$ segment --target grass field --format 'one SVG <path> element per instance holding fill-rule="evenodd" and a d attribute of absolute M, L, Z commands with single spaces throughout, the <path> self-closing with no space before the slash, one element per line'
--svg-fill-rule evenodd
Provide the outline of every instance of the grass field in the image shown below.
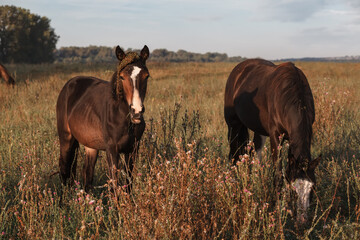
<path fill-rule="evenodd" d="M 90 194 L 82 190 L 79 173 L 74 187 L 62 189 L 63 199 L 60 207 L 61 185 L 57 174 L 59 146 L 56 129 L 55 105 L 59 91 L 67 80 L 76 75 L 90 75 L 109 80 L 115 65 L 9 65 L 8 70 L 16 74 L 17 86 L 13 89 L 8 88 L 3 81 L 0 85 L 0 239 L 218 239 L 360 239 L 360 63 L 306 63 L 300 62 L 296 65 L 301 68 L 307 76 L 315 98 L 316 118 L 312 148 L 313 158 L 322 153 L 322 161 L 316 172 L 317 180 L 316 192 L 311 205 L 310 221 L 304 229 L 296 228 L 292 214 L 291 193 L 286 185 L 278 200 L 273 185 L 273 170 L 268 151 L 264 149 L 265 157 L 261 162 L 254 156 L 246 156 L 233 168 L 227 160 L 228 146 L 226 137 L 227 130 L 223 115 L 223 103 L 225 82 L 235 63 L 149 63 L 150 78 L 145 102 L 147 127 L 142 139 L 140 155 L 135 167 L 133 191 L 131 195 L 124 193 L 119 185 L 118 198 L 108 187 L 107 168 L 104 154 L 100 155 L 96 168 L 94 183 L 96 187 Z M 80 148 L 78 162 L 78 173 L 81 172 L 84 150 Z"/>

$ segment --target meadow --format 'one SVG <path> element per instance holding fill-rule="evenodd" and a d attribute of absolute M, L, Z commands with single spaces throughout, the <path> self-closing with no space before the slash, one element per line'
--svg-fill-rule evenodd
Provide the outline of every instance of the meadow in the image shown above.
<path fill-rule="evenodd" d="M 95 189 L 89 193 L 82 191 L 81 174 L 84 151 L 81 147 L 78 153 L 77 177 L 74 186 L 62 188 L 58 173 L 59 144 L 56 129 L 55 105 L 59 91 L 69 78 L 79 75 L 89 75 L 109 80 L 116 66 L 109 64 L 79 64 L 9 65 L 8 70 L 16 75 L 17 86 L 13 89 L 6 86 L 4 82 L 0 82 L 0 239 L 360 239 L 360 63 L 344 63 L 296 62 L 297 66 L 303 70 L 308 79 L 315 99 L 316 119 L 313 128 L 312 157 L 322 154 L 322 160 L 316 172 L 317 184 L 311 207 L 309 223 L 303 228 L 297 227 L 293 218 L 292 193 L 288 185 L 284 183 L 284 191 L 277 196 L 273 184 L 274 172 L 267 144 L 261 161 L 250 152 L 241 159 L 236 166 L 231 166 L 227 158 L 228 151 L 227 130 L 223 115 L 224 91 L 226 80 L 235 63 L 162 63 L 148 62 L 150 76 L 145 104 L 146 108 L 145 118 L 147 126 L 141 142 L 141 147 L 134 171 L 133 190 L 129 196 L 120 186 L 114 193 L 109 186 L 105 154 L 100 155 L 96 166 L 94 183 Z M 286 165 L 286 157 L 282 155 L 282 160 Z"/>

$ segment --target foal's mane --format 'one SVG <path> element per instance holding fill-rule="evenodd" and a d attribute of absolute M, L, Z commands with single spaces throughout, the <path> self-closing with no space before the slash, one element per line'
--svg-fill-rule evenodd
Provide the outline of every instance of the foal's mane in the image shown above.
<path fill-rule="evenodd" d="M 122 81 L 120 78 L 120 74 L 123 69 L 130 64 L 134 63 L 140 60 L 140 56 L 135 52 L 128 52 L 124 58 L 118 64 L 116 72 L 113 75 L 110 82 L 112 91 L 113 98 L 116 100 L 121 100 L 124 98 L 123 93 L 123 88 Z"/>

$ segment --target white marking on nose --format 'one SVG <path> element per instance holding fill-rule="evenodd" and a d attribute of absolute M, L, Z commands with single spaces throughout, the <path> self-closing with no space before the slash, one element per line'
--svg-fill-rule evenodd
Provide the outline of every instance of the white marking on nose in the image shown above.
<path fill-rule="evenodd" d="M 296 179 L 292 184 L 292 185 L 295 189 L 298 195 L 297 206 L 297 218 L 300 219 L 306 219 L 307 217 L 307 210 L 310 204 L 310 193 L 312 188 L 314 184 L 310 181 L 305 179 Z"/>
<path fill-rule="evenodd" d="M 142 102 L 139 94 L 139 90 L 137 89 L 136 84 L 137 77 L 139 74 L 141 70 L 141 68 L 134 66 L 131 74 L 131 78 L 133 82 L 134 91 L 133 94 L 132 104 L 134 109 L 135 109 L 135 113 L 137 113 L 141 112 L 142 108 Z"/>

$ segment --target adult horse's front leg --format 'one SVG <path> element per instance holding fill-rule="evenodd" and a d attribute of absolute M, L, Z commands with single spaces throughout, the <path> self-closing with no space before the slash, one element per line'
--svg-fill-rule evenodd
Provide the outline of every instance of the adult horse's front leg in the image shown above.
<path fill-rule="evenodd" d="M 282 162 L 278 155 L 279 155 L 278 147 L 279 147 L 280 142 L 276 134 L 272 134 L 270 137 L 270 143 L 272 155 L 273 163 L 275 167 L 275 174 L 274 183 L 276 191 L 276 193 L 280 193 L 283 184 L 282 167 Z"/>

